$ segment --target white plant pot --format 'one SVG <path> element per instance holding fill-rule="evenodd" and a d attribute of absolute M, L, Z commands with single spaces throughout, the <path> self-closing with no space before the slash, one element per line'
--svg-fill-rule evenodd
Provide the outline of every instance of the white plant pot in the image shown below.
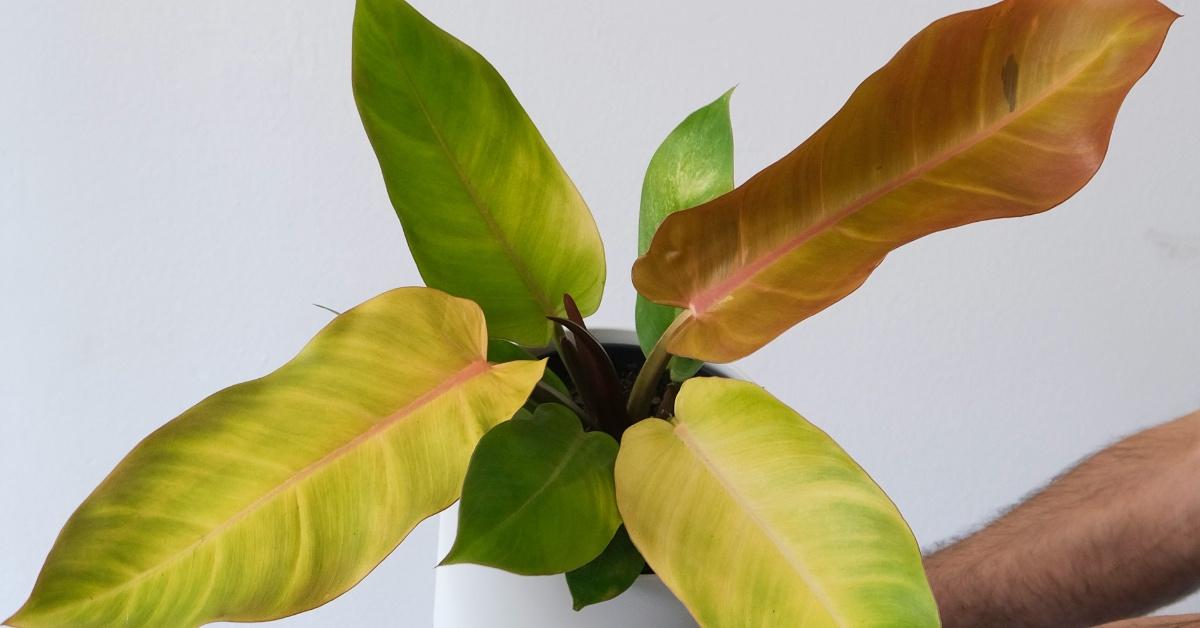
<path fill-rule="evenodd" d="M 656 575 L 642 575 L 629 590 L 612 600 L 587 607 L 578 612 L 572 610 L 572 601 L 564 576 L 526 577 L 476 565 L 461 564 L 438 567 L 436 571 L 434 618 L 434 628 L 695 628 L 697 624 L 683 606 Z M 439 557 L 448 554 L 455 538 L 458 508 L 457 504 L 440 515 L 438 546 Z M 637 344 L 636 336 L 631 330 L 593 330 L 593 334 L 603 343 Z M 727 367 L 711 368 L 726 377 L 740 378 L 737 372 Z"/>
<path fill-rule="evenodd" d="M 461 564 L 437 567 L 433 628 L 694 628 L 698 625 L 656 575 L 641 575 L 631 588 L 612 600 L 587 607 L 578 612 L 572 610 L 572 600 L 564 576 L 520 576 L 482 566 Z M 452 546 L 457 526 L 457 504 L 440 515 L 438 542 L 439 557 L 446 555 Z"/>

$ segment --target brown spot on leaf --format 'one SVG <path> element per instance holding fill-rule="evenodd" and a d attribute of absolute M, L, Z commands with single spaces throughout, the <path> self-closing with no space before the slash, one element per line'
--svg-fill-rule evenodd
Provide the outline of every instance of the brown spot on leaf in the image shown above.
<path fill-rule="evenodd" d="M 1001 75 L 1004 96 L 1008 103 L 1010 112 L 1015 111 L 1017 100 L 1017 85 L 1019 73 L 1019 66 L 1014 55 L 1010 54 L 1002 70 Z"/>

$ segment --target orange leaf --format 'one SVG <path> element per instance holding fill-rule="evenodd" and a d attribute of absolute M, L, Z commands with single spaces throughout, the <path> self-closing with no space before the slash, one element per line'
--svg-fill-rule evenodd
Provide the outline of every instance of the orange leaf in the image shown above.
<path fill-rule="evenodd" d="M 889 251 L 933 232 L 982 220 L 1036 214 L 1058 205 L 1078 191 L 1097 171 L 1105 155 L 1117 111 L 1130 88 L 1151 67 L 1176 14 L 1155 0 L 1008 0 L 986 8 L 957 14 L 936 21 L 907 43 L 887 65 L 866 80 L 836 115 L 802 145 L 731 192 L 708 203 L 668 217 L 633 270 L 634 285 L 649 300 L 686 309 L 667 346 L 670 353 L 721 363 L 746 356 L 795 324 L 841 299 L 861 285 Z"/>

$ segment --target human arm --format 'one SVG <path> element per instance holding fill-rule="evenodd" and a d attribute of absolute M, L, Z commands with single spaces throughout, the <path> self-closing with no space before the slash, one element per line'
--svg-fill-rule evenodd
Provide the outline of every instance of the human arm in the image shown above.
<path fill-rule="evenodd" d="M 1104 625 L 1098 628 L 1195 628 L 1200 626 L 1200 614 L 1187 615 L 1147 617 L 1124 620 Z"/>
<path fill-rule="evenodd" d="M 1002 626 L 1062 628 L 1094 625 L 1145 614 L 1194 590 L 1200 582 L 1200 536 L 1194 529 L 1200 518 L 1200 416 L 1198 412 L 1133 435 L 1088 458 L 1032 497 L 978 532 L 930 555 L 925 564 L 945 628 Z"/>

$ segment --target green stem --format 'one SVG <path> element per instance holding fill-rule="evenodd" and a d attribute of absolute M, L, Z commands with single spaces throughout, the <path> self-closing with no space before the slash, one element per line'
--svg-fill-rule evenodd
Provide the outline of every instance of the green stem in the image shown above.
<path fill-rule="evenodd" d="M 672 356 L 665 348 L 677 330 L 688 318 L 687 311 L 680 313 L 655 344 L 638 374 L 631 391 L 627 405 L 627 409 L 630 420 L 635 422 L 648 417 L 653 396 Z"/>

